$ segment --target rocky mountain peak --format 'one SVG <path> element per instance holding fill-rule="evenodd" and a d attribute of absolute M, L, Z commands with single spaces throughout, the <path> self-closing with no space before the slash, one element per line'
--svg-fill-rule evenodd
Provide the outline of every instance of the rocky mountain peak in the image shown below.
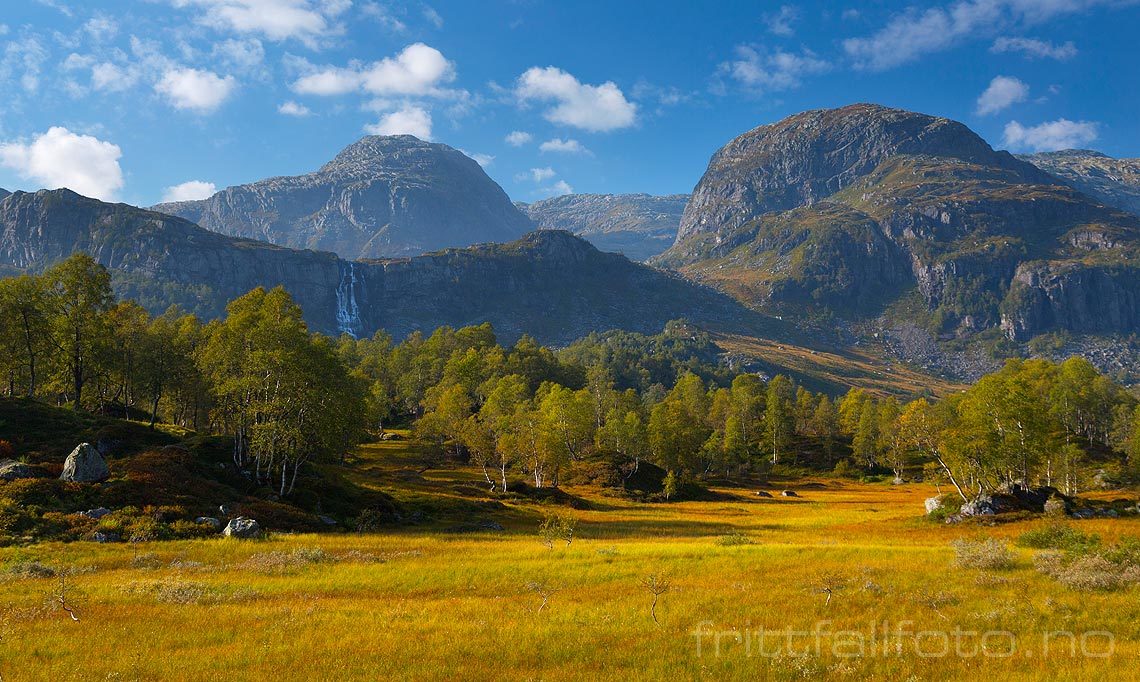
<path fill-rule="evenodd" d="M 273 178 L 226 189 L 205 200 L 155 206 L 155 210 L 178 216 L 225 235 L 257 239 L 288 247 L 327 250 L 349 259 L 416 255 L 428 251 L 492 241 L 511 241 L 533 228 L 530 221 L 473 159 L 447 145 L 422 141 L 411 135 L 365 137 L 342 150 L 318 171 L 298 176 Z"/>
<path fill-rule="evenodd" d="M 854 104 L 840 108 L 807 111 L 749 131 L 726 144 L 712 158 L 684 213 L 677 242 L 697 233 L 731 230 L 764 213 L 787 210 L 814 204 L 846 188 L 890 158 L 900 155 L 922 155 L 953 159 L 1011 171 L 1027 181 L 1050 181 L 1045 174 L 1007 153 L 994 151 L 985 141 L 962 124 L 949 119 L 871 104 Z"/>
<path fill-rule="evenodd" d="M 1108 206 L 1140 215 L 1140 159 L 1117 159 L 1096 151 L 1071 149 L 1020 157 L 1058 178 L 1066 184 L 1091 196 Z"/>

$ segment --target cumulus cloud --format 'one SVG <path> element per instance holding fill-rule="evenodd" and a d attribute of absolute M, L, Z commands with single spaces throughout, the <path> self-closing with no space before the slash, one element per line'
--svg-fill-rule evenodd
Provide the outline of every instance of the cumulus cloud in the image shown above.
<path fill-rule="evenodd" d="M 976 110 L 979 115 L 987 115 L 999 112 L 1012 105 L 1027 100 L 1029 93 L 1029 87 L 1023 82 L 1016 78 L 998 75 L 994 78 L 986 89 L 978 98 Z"/>
<path fill-rule="evenodd" d="M 430 140 L 432 136 L 432 119 L 430 113 L 424 108 L 413 105 L 408 105 L 382 116 L 379 122 L 366 126 L 365 130 L 368 134 L 377 135 L 412 135 L 423 140 Z"/>
<path fill-rule="evenodd" d="M 465 150 L 459 150 L 465 155 L 477 162 L 481 167 L 486 168 L 493 164 L 495 156 L 482 153 L 469 152 Z"/>
<path fill-rule="evenodd" d="M 1019 53 L 1028 58 L 1049 58 L 1061 61 L 1070 59 L 1079 53 L 1072 40 L 1059 45 L 1036 39 L 1012 37 L 999 37 L 993 44 L 990 51 L 994 53 L 1005 53 L 1010 52 Z"/>
<path fill-rule="evenodd" d="M 40 83 L 40 77 L 44 64 L 49 56 L 48 50 L 37 37 L 29 36 L 23 38 L 10 40 L 4 46 L 2 56 L 0 60 L 0 83 L 17 77 L 20 85 L 27 93 L 34 93 L 38 91 Z"/>
<path fill-rule="evenodd" d="M 947 49 L 967 39 L 991 36 L 1006 27 L 1037 24 L 1059 16 L 1088 10 L 1097 6 L 1111 7 L 1126 4 L 1116 0 L 960 0 L 950 5 L 922 10 L 910 9 L 896 15 L 877 31 L 868 36 L 844 40 L 844 49 L 857 67 L 876 71 L 889 69 L 914 60 L 924 55 Z"/>
<path fill-rule="evenodd" d="M 165 188 L 162 199 L 162 203 L 178 202 L 199 200 L 208 198 L 216 193 L 217 189 L 214 183 L 196 180 L 192 180 L 173 186 Z"/>
<path fill-rule="evenodd" d="M 541 143 L 540 148 L 540 152 L 548 152 L 578 154 L 589 153 L 589 150 L 584 147 L 580 142 L 574 139 L 568 139 L 554 138 Z"/>
<path fill-rule="evenodd" d="M 165 96 L 170 104 L 177 109 L 206 114 L 216 111 L 236 90 L 238 82 L 231 76 L 222 77 L 212 72 L 190 68 L 168 69 L 155 86 L 156 92 Z"/>
<path fill-rule="evenodd" d="M 287 101 L 278 106 L 278 112 L 284 115 L 296 117 L 308 117 L 312 112 L 308 107 L 293 101 Z"/>
<path fill-rule="evenodd" d="M 354 64 L 347 67 L 329 67 L 312 71 L 293 82 L 292 89 L 299 94 L 326 96 L 341 95 L 356 91 L 362 91 L 379 96 L 442 96 L 452 94 L 441 89 L 441 85 L 455 80 L 455 66 L 438 50 L 422 43 L 416 43 L 406 47 L 397 55 L 368 65 Z"/>
<path fill-rule="evenodd" d="M 765 15 L 764 20 L 770 33 L 780 36 L 790 36 L 794 34 L 794 30 L 792 25 L 799 17 L 799 12 L 796 7 L 789 5 L 782 5 L 778 12 Z"/>
<path fill-rule="evenodd" d="M 1082 121 L 1075 122 L 1063 118 L 1030 127 L 1026 127 L 1016 121 L 1009 122 L 1004 129 L 1004 144 L 1011 149 L 1039 152 L 1082 147 L 1098 138 L 1098 124 L 1094 122 Z"/>
<path fill-rule="evenodd" d="M 582 83 L 572 75 L 553 66 L 542 68 L 532 66 L 517 79 L 515 95 L 522 104 L 532 100 L 555 104 L 544 112 L 545 118 L 552 122 L 571 126 L 594 132 L 615 130 L 632 126 L 636 120 L 637 106 L 628 100 L 615 83 L 607 82 L 596 86 Z"/>
<path fill-rule="evenodd" d="M 720 64 L 719 73 L 730 77 L 746 88 L 759 92 L 788 90 L 799 86 L 805 77 L 824 73 L 831 68 L 830 64 L 806 49 L 797 54 L 780 50 L 763 54 L 753 47 L 745 45 L 736 47 L 736 59 Z"/>
<path fill-rule="evenodd" d="M 120 92 L 130 89 L 138 82 L 140 75 L 136 69 L 120 66 L 110 62 L 104 62 L 92 66 L 92 86 L 95 90 L 110 92 Z"/>
<path fill-rule="evenodd" d="M 344 28 L 334 20 L 351 6 L 351 0 L 172 0 L 174 6 L 180 8 L 194 7 L 199 9 L 198 22 L 219 30 L 261 35 L 273 41 L 295 39 L 311 47 L 317 47 L 322 39 L 341 33 Z"/>
<path fill-rule="evenodd" d="M 123 175 L 119 162 L 121 150 L 117 145 L 100 140 L 92 136 L 76 134 L 63 127 L 52 127 L 47 132 L 35 137 L 30 143 L 13 142 L 0 145 L 0 163 L 18 173 L 21 177 L 41 184 L 50 189 L 66 187 L 80 194 L 103 200 L 113 200 L 124 185 Z"/>
<path fill-rule="evenodd" d="M 555 177 L 558 173 L 550 166 L 539 168 L 532 168 L 526 173 L 519 174 L 515 176 L 516 181 L 523 181 L 529 179 L 538 184 Z"/>
<path fill-rule="evenodd" d="M 523 131 L 513 131 L 505 136 L 504 140 L 510 145 L 516 147 L 520 147 L 532 141 L 533 137 L 531 133 Z"/>
<path fill-rule="evenodd" d="M 574 190 L 572 186 L 564 180 L 559 180 L 552 185 L 538 190 L 537 195 L 546 197 L 561 196 L 574 193 Z"/>

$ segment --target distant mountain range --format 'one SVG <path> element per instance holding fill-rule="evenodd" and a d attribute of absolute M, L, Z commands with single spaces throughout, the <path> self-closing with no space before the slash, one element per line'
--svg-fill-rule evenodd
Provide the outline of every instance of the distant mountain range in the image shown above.
<path fill-rule="evenodd" d="M 1140 159 L 1116 159 L 1095 151 L 1085 150 L 1066 150 L 1019 157 L 1059 178 L 1066 183 L 1109 206 L 1140 215 Z"/>
<path fill-rule="evenodd" d="M 258 239 L 282 246 L 327 250 L 349 259 L 414 255 L 442 248 L 510 241 L 533 229 L 530 222 L 474 160 L 447 145 L 425 142 L 408 135 L 366 137 L 344 149 L 318 171 L 301 176 L 273 178 L 222 190 L 209 199 L 157 205 L 154 210 L 190 220 L 209 230 L 232 236 Z"/>
<path fill-rule="evenodd" d="M 38 271 L 76 251 L 86 251 L 112 271 L 118 294 L 135 299 L 156 313 L 174 303 L 208 318 L 223 315 L 225 303 L 255 287 L 284 286 L 300 304 L 311 327 L 322 332 L 370 335 L 382 328 L 398 338 L 416 330 L 492 322 L 501 339 L 509 341 L 525 333 L 547 343 L 565 344 L 590 332 L 617 328 L 656 333 L 671 319 L 686 318 L 697 323 L 741 324 L 763 319 L 726 296 L 675 276 L 602 251 L 564 231 L 536 231 L 512 242 L 441 251 L 410 258 L 348 261 L 326 252 L 296 250 L 208 231 L 184 219 L 120 204 L 108 204 L 64 190 L 12 194 L 0 201 L 0 263 L 11 270 Z"/>
<path fill-rule="evenodd" d="M 1024 339 L 1055 329 L 1083 333 L 1129 333 L 1140 329 L 1140 217 L 1106 206 L 1029 163 L 993 149 L 964 125 L 950 120 L 863 103 L 838 109 L 806 112 L 743 134 L 716 153 L 685 211 L 676 244 L 654 262 L 713 285 L 754 307 L 811 316 L 824 310 L 849 320 L 879 316 L 905 300 L 921 304 L 921 323 L 940 335 L 966 336 L 1000 327 L 1009 338 Z M 914 320 L 913 304 L 903 314 Z"/>
<path fill-rule="evenodd" d="M 542 200 L 529 204 L 517 204 L 534 222 L 539 229 L 557 229 L 569 231 L 586 239 L 601 250 L 622 253 L 633 260 L 644 261 L 665 251 L 675 241 L 688 195 L 653 196 L 646 194 L 572 194 Z"/>

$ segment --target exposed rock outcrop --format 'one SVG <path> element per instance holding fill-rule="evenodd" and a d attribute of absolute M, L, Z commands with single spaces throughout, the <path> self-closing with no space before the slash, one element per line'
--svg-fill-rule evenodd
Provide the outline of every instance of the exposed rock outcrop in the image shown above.
<path fill-rule="evenodd" d="M 10 481 L 19 479 L 38 478 L 45 476 L 43 470 L 38 467 L 20 462 L 15 460 L 7 459 L 0 461 L 0 480 Z"/>
<path fill-rule="evenodd" d="M 259 524 L 256 520 L 244 517 L 238 517 L 230 520 L 223 531 L 224 536 L 237 539 L 253 539 L 260 538 L 262 534 L 262 530 Z"/>
<path fill-rule="evenodd" d="M 207 229 L 227 235 L 257 239 L 286 247 L 331 251 L 347 259 L 413 255 L 448 247 L 462 247 L 477 243 L 512 241 L 533 228 L 530 222 L 472 158 L 446 145 L 422 141 L 410 135 L 366 137 L 346 148 L 316 172 L 293 177 L 278 177 L 226 189 L 205 200 L 158 205 L 153 209 L 188 219 Z"/>

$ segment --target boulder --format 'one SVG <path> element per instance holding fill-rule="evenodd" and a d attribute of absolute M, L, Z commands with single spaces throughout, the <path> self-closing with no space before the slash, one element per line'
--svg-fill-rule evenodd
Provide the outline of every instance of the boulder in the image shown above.
<path fill-rule="evenodd" d="M 1043 512 L 1046 516 L 1053 517 L 1062 517 L 1066 515 L 1068 511 L 1067 505 L 1064 499 L 1055 496 L 1048 499 L 1043 506 Z"/>
<path fill-rule="evenodd" d="M 780 493 L 784 497 L 800 497 L 795 491 L 789 490 L 785 490 Z"/>
<path fill-rule="evenodd" d="M 37 478 L 42 475 L 38 468 L 10 459 L 0 460 L 0 480 L 4 480 L 9 481 L 18 479 Z"/>
<path fill-rule="evenodd" d="M 73 482 L 90 483 L 105 481 L 110 475 L 110 471 L 103 457 L 96 448 L 87 443 L 82 443 L 71 452 L 65 461 L 64 468 L 60 480 Z"/>
<path fill-rule="evenodd" d="M 117 533 L 101 531 L 97 531 L 91 536 L 91 540 L 98 543 L 116 543 L 121 542 L 122 538 Z"/>
<path fill-rule="evenodd" d="M 993 498 L 987 495 L 982 495 L 974 500 L 964 503 L 960 509 L 959 516 L 963 517 L 984 516 L 988 516 L 996 514 L 998 510 Z"/>
<path fill-rule="evenodd" d="M 98 520 L 112 513 L 110 509 L 103 507 L 92 509 L 80 513 L 80 515 L 91 519 Z"/>
<path fill-rule="evenodd" d="M 222 524 L 219 519 L 212 517 L 199 517 L 195 519 L 195 523 L 201 525 L 209 525 L 213 530 L 218 531 L 222 529 Z"/>
<path fill-rule="evenodd" d="M 261 537 L 262 531 L 260 526 L 257 521 L 244 517 L 238 517 L 229 521 L 223 532 L 226 537 L 242 539 L 253 539 Z"/>
<path fill-rule="evenodd" d="M 941 497 L 937 496 L 935 497 L 927 498 L 925 501 L 925 506 L 926 514 L 931 514 L 938 510 L 943 508 L 944 505 Z"/>
<path fill-rule="evenodd" d="M 329 516 L 325 515 L 318 515 L 318 520 L 323 524 L 330 527 L 339 525 L 338 524 L 337 520 Z"/>
<path fill-rule="evenodd" d="M 765 491 L 757 491 L 756 494 L 758 497 L 767 498 L 771 498 L 772 496 L 771 494 Z"/>

